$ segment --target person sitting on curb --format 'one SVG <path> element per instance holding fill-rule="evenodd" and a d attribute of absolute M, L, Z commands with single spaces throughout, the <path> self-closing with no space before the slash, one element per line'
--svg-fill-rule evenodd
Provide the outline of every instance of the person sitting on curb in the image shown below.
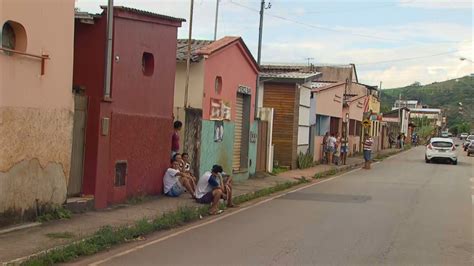
<path fill-rule="evenodd" d="M 365 135 L 365 138 L 363 146 L 363 154 L 365 162 L 364 165 L 363 169 L 367 169 L 367 170 L 371 169 L 371 156 L 373 141 L 370 135 Z"/>
<path fill-rule="evenodd" d="M 232 202 L 232 196 L 231 185 L 232 179 L 230 178 L 224 181 L 221 175 L 224 171 L 220 165 L 213 165 L 212 170 L 204 173 L 199 180 L 197 186 L 195 194 L 196 200 L 199 203 L 203 204 L 207 204 L 211 203 L 211 207 L 209 211 L 210 215 L 218 214 L 222 212 L 222 210 L 219 210 L 219 200 L 222 198 L 227 200 L 227 207 L 234 207 L 234 204 Z"/>
<path fill-rule="evenodd" d="M 191 195 L 195 199 L 195 185 L 192 181 L 192 179 L 187 173 L 180 172 L 179 167 L 179 162 L 176 160 L 171 160 L 171 167 L 165 172 L 163 180 L 164 184 L 164 191 L 165 195 L 172 197 L 179 197 L 183 193 L 185 188 Z"/>
<path fill-rule="evenodd" d="M 179 164 L 179 170 L 182 174 L 183 173 L 187 174 L 187 177 L 191 178 L 194 184 L 198 183 L 197 182 L 196 178 L 191 174 L 189 170 L 186 170 L 186 163 L 183 158 L 185 153 L 181 154 L 179 153 L 177 153 L 173 156 L 173 160 L 176 160 Z"/>

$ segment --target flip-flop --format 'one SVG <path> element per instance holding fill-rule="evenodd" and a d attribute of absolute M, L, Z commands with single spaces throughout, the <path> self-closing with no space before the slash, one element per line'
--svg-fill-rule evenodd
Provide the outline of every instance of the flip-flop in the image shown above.
<path fill-rule="evenodd" d="M 224 212 L 223 210 L 218 210 L 215 212 L 209 212 L 209 215 L 216 215 L 220 214 Z"/>

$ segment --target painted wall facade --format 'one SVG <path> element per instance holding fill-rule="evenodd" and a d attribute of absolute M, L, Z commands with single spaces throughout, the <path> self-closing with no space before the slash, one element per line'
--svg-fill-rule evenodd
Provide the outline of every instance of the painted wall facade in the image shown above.
<path fill-rule="evenodd" d="M 16 50 L 37 55 L 48 54 L 51 59 L 46 61 L 44 75 L 41 75 L 41 60 L 31 58 L 16 54 L 10 55 L 0 51 L 0 146 L 2 150 L 0 154 L 0 213 L 8 213 L 22 216 L 36 207 L 36 200 L 40 205 L 51 204 L 61 204 L 65 201 L 69 179 L 72 140 L 73 108 L 72 81 L 73 49 L 74 0 L 40 2 L 32 0 L 22 0 L 16 1 L 0 0 L 0 30 L 6 22 L 12 21 L 22 26 L 26 34 L 25 39 L 18 33 Z"/>
<path fill-rule="evenodd" d="M 341 118 L 342 116 L 342 106 L 345 84 L 343 83 L 338 86 L 328 89 L 322 90 L 319 92 L 315 93 L 314 97 L 316 102 L 315 107 L 316 105 L 316 115 L 323 115 Z"/>
<path fill-rule="evenodd" d="M 83 67 L 87 65 L 91 54 L 103 53 L 104 43 L 100 41 L 90 44 L 90 40 L 96 35 L 105 32 L 105 12 L 95 25 L 80 25 L 76 30 L 76 44 L 78 48 L 75 53 L 76 64 L 74 81 L 76 85 L 84 85 L 89 98 L 88 121 L 86 139 L 86 154 L 84 180 L 84 194 L 94 194 L 96 208 L 103 208 L 110 204 L 121 202 L 130 197 L 143 194 L 160 194 L 163 188 L 163 174 L 169 164 L 171 142 L 176 55 L 177 28 L 180 22 L 151 18 L 115 8 L 114 13 L 114 42 L 112 76 L 111 101 L 103 101 L 103 78 L 89 76 Z M 142 63 L 144 53 L 153 54 L 154 70 L 149 74 L 145 74 Z M 123 184 L 116 184 L 116 165 L 121 162 L 127 165 L 125 180 Z M 103 118 L 110 120 L 109 129 L 104 132 Z"/>

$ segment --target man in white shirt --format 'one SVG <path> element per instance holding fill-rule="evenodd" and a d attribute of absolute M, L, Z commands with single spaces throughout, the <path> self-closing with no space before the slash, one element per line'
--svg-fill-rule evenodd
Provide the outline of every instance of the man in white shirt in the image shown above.
<path fill-rule="evenodd" d="M 165 195 L 172 197 L 179 197 L 184 191 L 184 187 L 190 193 L 193 198 L 195 198 L 195 186 L 188 174 L 179 171 L 179 162 L 176 160 L 172 160 L 171 167 L 167 169 L 163 178 L 164 186 L 164 191 Z"/>
<path fill-rule="evenodd" d="M 220 165 L 213 165 L 212 170 L 204 173 L 199 180 L 196 189 L 195 195 L 197 203 L 207 204 L 211 203 L 211 207 L 209 211 L 210 215 L 221 213 L 218 207 L 219 200 L 222 198 L 227 200 L 227 207 L 234 207 L 232 200 L 232 187 L 231 189 L 232 178 L 228 177 L 225 181 L 222 176 L 223 170 Z"/>

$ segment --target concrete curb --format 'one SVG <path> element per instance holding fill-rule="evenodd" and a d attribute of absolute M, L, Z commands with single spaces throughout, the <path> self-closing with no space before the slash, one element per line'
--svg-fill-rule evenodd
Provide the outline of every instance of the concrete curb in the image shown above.
<path fill-rule="evenodd" d="M 33 222 L 31 223 L 27 223 L 14 226 L 10 227 L 0 230 L 0 235 L 12 232 L 17 231 L 34 227 L 39 226 L 42 224 L 38 222 Z"/>

